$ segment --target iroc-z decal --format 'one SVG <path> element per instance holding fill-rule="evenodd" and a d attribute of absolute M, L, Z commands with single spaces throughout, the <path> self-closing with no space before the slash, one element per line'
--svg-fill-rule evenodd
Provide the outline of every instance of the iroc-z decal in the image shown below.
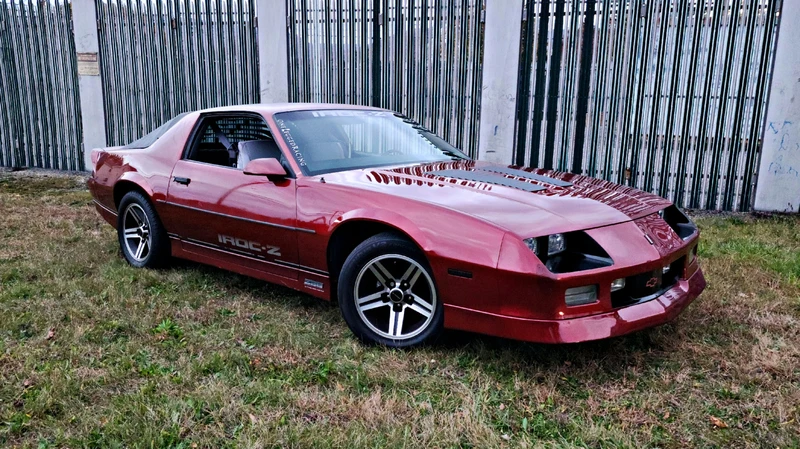
<path fill-rule="evenodd" d="M 240 238 L 219 234 L 218 237 L 218 241 L 223 244 L 263 253 L 274 256 L 281 256 L 280 249 L 279 247 L 268 245 L 262 245 L 261 243 Z"/>

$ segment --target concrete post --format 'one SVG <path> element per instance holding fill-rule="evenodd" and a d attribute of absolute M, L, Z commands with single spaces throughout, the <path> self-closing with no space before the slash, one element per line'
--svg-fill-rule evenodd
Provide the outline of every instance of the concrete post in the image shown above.
<path fill-rule="evenodd" d="M 289 102 L 287 24 L 287 11 L 286 0 L 257 0 L 256 7 L 258 30 L 259 69 L 260 93 L 260 103 Z"/>
<path fill-rule="evenodd" d="M 479 143 L 479 159 L 498 163 L 509 164 L 513 162 L 514 132 L 516 113 L 516 101 L 522 10 L 523 0 L 486 0 L 484 54 Z"/>
<path fill-rule="evenodd" d="M 777 42 L 772 82 L 769 94 L 762 143 L 762 150 L 758 174 L 754 208 L 761 211 L 800 212 L 800 65 L 797 58 L 797 50 L 800 46 L 800 27 L 796 26 L 800 18 L 800 1 L 784 1 L 782 7 Z"/>
<path fill-rule="evenodd" d="M 98 48 L 98 27 L 95 0 L 72 0 L 73 30 L 77 56 L 79 90 L 85 170 L 91 170 L 90 154 L 92 149 L 107 146 L 105 123 L 105 117 L 102 85 L 99 67 Z"/>

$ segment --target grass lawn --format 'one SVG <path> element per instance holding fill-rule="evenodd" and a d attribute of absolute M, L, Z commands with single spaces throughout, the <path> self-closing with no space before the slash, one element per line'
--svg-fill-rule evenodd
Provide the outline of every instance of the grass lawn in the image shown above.
<path fill-rule="evenodd" d="M 361 345 L 352 337 L 334 305 L 282 288 L 212 268 L 176 260 L 171 268 L 157 271 L 132 269 L 120 257 L 114 231 L 95 213 L 81 177 L 0 172 L 0 447 L 418 447 L 800 447 L 800 217 L 697 216 L 703 235 L 700 257 L 709 285 L 705 293 L 671 324 L 625 337 L 587 344 L 554 346 L 530 344 L 449 331 L 432 347 L 405 352 Z"/>

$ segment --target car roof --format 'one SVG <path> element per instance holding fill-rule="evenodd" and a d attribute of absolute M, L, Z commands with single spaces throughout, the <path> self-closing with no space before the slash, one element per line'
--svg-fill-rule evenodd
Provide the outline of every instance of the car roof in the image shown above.
<path fill-rule="evenodd" d="M 200 110 L 199 113 L 244 111 L 255 112 L 263 114 L 272 114 L 281 112 L 311 110 L 351 109 L 354 110 L 364 110 L 387 111 L 386 109 L 368 106 L 328 103 L 259 103 L 255 104 L 249 104 L 219 107 Z"/>

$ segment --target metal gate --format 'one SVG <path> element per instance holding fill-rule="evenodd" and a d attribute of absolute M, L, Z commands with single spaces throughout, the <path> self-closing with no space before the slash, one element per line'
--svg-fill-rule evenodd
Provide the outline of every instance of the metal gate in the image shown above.
<path fill-rule="evenodd" d="M 781 0 L 655 0 L 647 2 L 620 0 L 527 0 L 523 21 L 516 138 L 515 163 L 588 174 L 663 195 L 682 207 L 733 210 L 749 210 L 771 69 Z"/>
<path fill-rule="evenodd" d="M 0 74 L 0 167 L 34 167 L 65 170 L 83 170 L 82 135 L 80 125 L 80 105 L 78 97 L 77 65 L 72 28 L 71 10 L 69 0 L 0 0 L 0 47 L 2 64 Z"/>
<path fill-rule="evenodd" d="M 96 0 L 99 26 L 100 58 L 103 87 L 107 140 L 109 145 L 126 144 L 145 134 L 179 113 L 216 106 L 259 102 L 256 24 L 253 0 Z"/>
<path fill-rule="evenodd" d="M 289 76 L 291 101 L 332 102 L 378 106 L 398 111 L 418 121 L 456 146 L 473 155 L 477 154 L 483 36 L 482 14 L 485 0 L 289 0 L 288 8 Z"/>

